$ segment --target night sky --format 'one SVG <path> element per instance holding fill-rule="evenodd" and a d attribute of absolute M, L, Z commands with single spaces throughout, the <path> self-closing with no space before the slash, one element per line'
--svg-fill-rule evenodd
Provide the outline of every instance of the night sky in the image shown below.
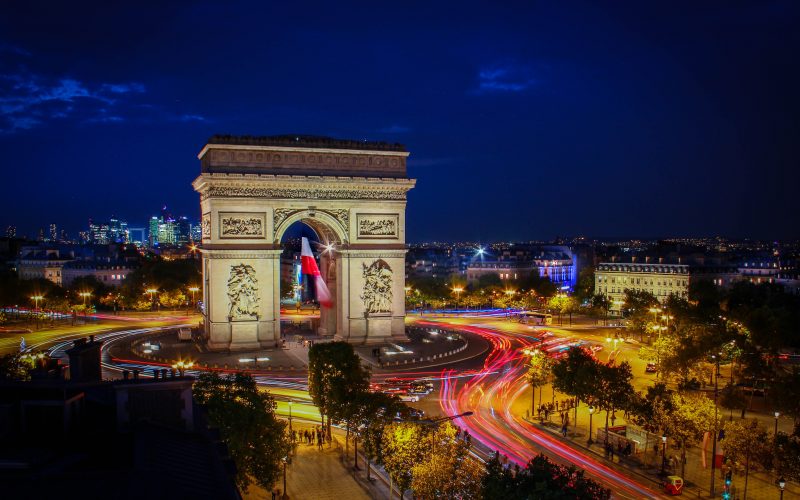
<path fill-rule="evenodd" d="M 199 172 L 198 152 L 212 133 L 266 135 L 293 133 L 400 142 L 410 149 L 409 172 L 419 183 L 409 196 L 407 240 L 528 240 L 580 235 L 598 237 L 728 236 L 773 239 L 800 239 L 797 198 L 800 175 L 800 2 L 607 2 L 608 8 L 581 2 L 170 2 L 64 2 L 8 1 L 0 18 L 0 232 L 11 223 L 30 236 L 53 221 L 74 235 L 91 216 L 101 221 L 115 214 L 137 227 L 167 204 L 173 213 L 199 218 L 198 197 L 189 185 Z"/>

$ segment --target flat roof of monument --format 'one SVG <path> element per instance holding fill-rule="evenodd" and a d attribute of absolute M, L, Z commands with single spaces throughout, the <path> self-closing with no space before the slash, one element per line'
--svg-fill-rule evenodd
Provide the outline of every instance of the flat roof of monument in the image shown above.
<path fill-rule="evenodd" d="M 374 141 L 330 138 L 330 137 L 294 134 L 286 135 L 264 136 L 249 136 L 215 135 L 208 140 L 207 145 L 230 145 L 308 148 L 352 150 L 400 152 L 408 152 L 403 144 Z"/>

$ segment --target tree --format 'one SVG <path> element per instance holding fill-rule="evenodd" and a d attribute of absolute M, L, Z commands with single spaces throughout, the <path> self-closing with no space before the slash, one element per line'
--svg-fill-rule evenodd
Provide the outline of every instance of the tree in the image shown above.
<path fill-rule="evenodd" d="M 286 423 L 277 418 L 274 411 L 274 400 L 267 392 L 258 390 L 255 380 L 248 374 L 240 373 L 224 377 L 215 372 L 201 374 L 194 386 L 194 395 L 198 403 L 206 407 L 210 424 L 219 428 L 222 439 L 226 444 L 237 467 L 236 481 L 240 489 L 245 489 L 252 481 L 269 490 L 278 478 L 281 471 L 281 461 L 290 451 L 290 442 L 286 434 Z"/>
<path fill-rule="evenodd" d="M 745 480 L 744 491 L 744 499 L 747 495 L 749 472 L 752 466 L 764 469 L 771 469 L 773 460 L 774 450 L 766 428 L 760 426 L 756 419 L 751 420 L 738 419 L 725 422 L 723 427 L 724 433 L 724 438 L 721 442 L 726 460 L 730 461 L 734 469 L 744 469 Z"/>
<path fill-rule="evenodd" d="M 778 433 L 774 440 L 774 447 L 776 454 L 776 462 L 775 467 L 776 471 L 776 475 L 785 477 L 787 479 L 794 482 L 800 482 L 800 437 L 796 431 L 792 436 L 782 432 Z"/>
<path fill-rule="evenodd" d="M 685 477 L 686 451 L 687 447 L 699 442 L 705 432 L 715 428 L 715 417 L 714 402 L 703 395 L 699 394 L 672 392 L 670 399 L 670 404 L 658 408 L 659 413 L 656 418 L 663 426 L 666 435 L 680 445 L 681 451 L 681 475 Z"/>
<path fill-rule="evenodd" d="M 319 409 L 323 425 L 325 425 L 325 416 L 328 417 L 328 433 L 330 433 L 331 420 L 340 421 L 350 421 L 353 410 L 351 402 L 354 395 L 366 391 L 369 385 L 369 370 L 361 366 L 360 359 L 353 349 L 352 345 L 345 342 L 327 342 L 313 345 L 309 350 L 308 376 L 309 392 L 314 403 Z"/>
<path fill-rule="evenodd" d="M 396 422 L 385 427 L 382 436 L 382 463 L 393 481 L 397 484 L 402 499 L 404 493 L 411 485 L 413 477 L 412 472 L 415 465 L 424 462 L 431 454 L 430 427 L 414 422 Z"/>
<path fill-rule="evenodd" d="M 499 452 L 486 463 L 486 474 L 483 479 L 482 486 L 483 497 L 487 499 L 524 500 L 534 499 L 541 500 L 608 500 L 611 496 L 611 491 L 605 488 L 599 483 L 585 477 L 584 471 L 571 466 L 562 466 L 551 461 L 541 453 L 529 461 L 525 468 L 515 467 L 514 472 L 504 467 L 499 460 Z"/>
<path fill-rule="evenodd" d="M 534 394 L 536 389 L 544 386 L 550 381 L 552 373 L 552 361 L 545 352 L 536 349 L 532 352 L 526 377 L 527 381 L 531 386 Z M 535 394 L 532 395 L 531 418 L 535 413 Z M 541 389 L 540 388 L 539 397 L 541 405 Z"/>
<path fill-rule="evenodd" d="M 0 380 L 26 381 L 30 380 L 30 373 L 34 366 L 34 357 L 28 354 L 14 353 L 0 356 Z"/>
<path fill-rule="evenodd" d="M 575 288 L 574 295 L 580 303 L 590 303 L 594 295 L 595 285 L 595 270 L 593 266 L 588 266 L 580 270 Z"/>
<path fill-rule="evenodd" d="M 562 322 L 561 320 L 563 312 L 564 314 L 568 308 L 569 297 L 564 294 L 557 294 L 549 298 L 547 307 L 552 311 L 557 313 L 559 317 L 559 326 Z"/>
<path fill-rule="evenodd" d="M 367 479 L 370 475 L 369 460 L 380 462 L 382 457 L 381 440 L 384 428 L 392 422 L 397 415 L 406 416 L 408 412 L 408 406 L 401 402 L 397 396 L 376 392 L 365 392 L 358 395 L 353 404 L 358 408 L 354 413 L 354 418 L 351 424 L 352 428 L 360 430 L 364 445 L 364 453 L 367 460 Z M 357 444 L 354 453 L 356 464 L 357 462 Z"/>
<path fill-rule="evenodd" d="M 574 425 L 577 425 L 577 411 L 580 401 L 596 402 L 599 398 L 598 389 L 598 380 L 601 364 L 587 351 L 579 347 L 571 347 L 566 355 L 552 365 L 553 387 L 564 393 L 576 398 Z"/>
<path fill-rule="evenodd" d="M 416 498 L 425 499 L 450 498 L 479 498 L 481 481 L 484 472 L 482 468 L 469 456 L 469 446 L 465 441 L 458 438 L 456 427 L 449 422 L 444 422 L 431 432 L 432 451 L 424 461 L 414 465 L 411 471 L 412 480 L 411 486 Z"/>
<path fill-rule="evenodd" d="M 800 427 L 800 367 L 794 366 L 790 372 L 780 374 L 775 380 L 769 393 L 769 397 L 774 409 L 782 412 L 783 414 L 792 416 L 794 419 L 795 427 Z"/>
<path fill-rule="evenodd" d="M 595 316 L 602 316 L 606 325 L 610 306 L 611 302 L 607 295 L 599 293 L 592 296 L 591 301 L 591 310 Z"/>
<path fill-rule="evenodd" d="M 595 382 L 595 391 L 594 402 L 601 410 L 605 410 L 606 414 L 605 424 L 606 442 L 608 438 L 608 427 L 609 415 L 614 413 L 618 409 L 628 410 L 633 399 L 634 391 L 631 381 L 633 377 L 630 364 L 627 361 L 617 365 L 599 363 Z"/>
<path fill-rule="evenodd" d="M 670 335 L 661 335 L 649 346 L 645 345 L 641 347 L 638 354 L 640 359 L 647 362 L 655 364 L 658 368 L 658 375 L 660 376 L 662 372 L 662 365 L 665 359 L 671 358 L 680 346 L 678 339 L 674 336 Z"/>

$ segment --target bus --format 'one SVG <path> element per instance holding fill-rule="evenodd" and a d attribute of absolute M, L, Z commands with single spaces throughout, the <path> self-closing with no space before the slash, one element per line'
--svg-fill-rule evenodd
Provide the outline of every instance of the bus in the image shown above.
<path fill-rule="evenodd" d="M 519 320 L 521 323 L 537 325 L 552 325 L 552 315 L 547 313 L 527 311 L 519 312 Z"/>

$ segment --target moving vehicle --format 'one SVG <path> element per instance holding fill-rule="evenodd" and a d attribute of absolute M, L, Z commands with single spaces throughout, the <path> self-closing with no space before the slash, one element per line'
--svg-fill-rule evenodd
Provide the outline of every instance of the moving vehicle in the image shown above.
<path fill-rule="evenodd" d="M 647 363 L 645 370 L 646 373 L 653 373 L 657 372 L 657 368 L 655 364 L 653 363 Z"/>

